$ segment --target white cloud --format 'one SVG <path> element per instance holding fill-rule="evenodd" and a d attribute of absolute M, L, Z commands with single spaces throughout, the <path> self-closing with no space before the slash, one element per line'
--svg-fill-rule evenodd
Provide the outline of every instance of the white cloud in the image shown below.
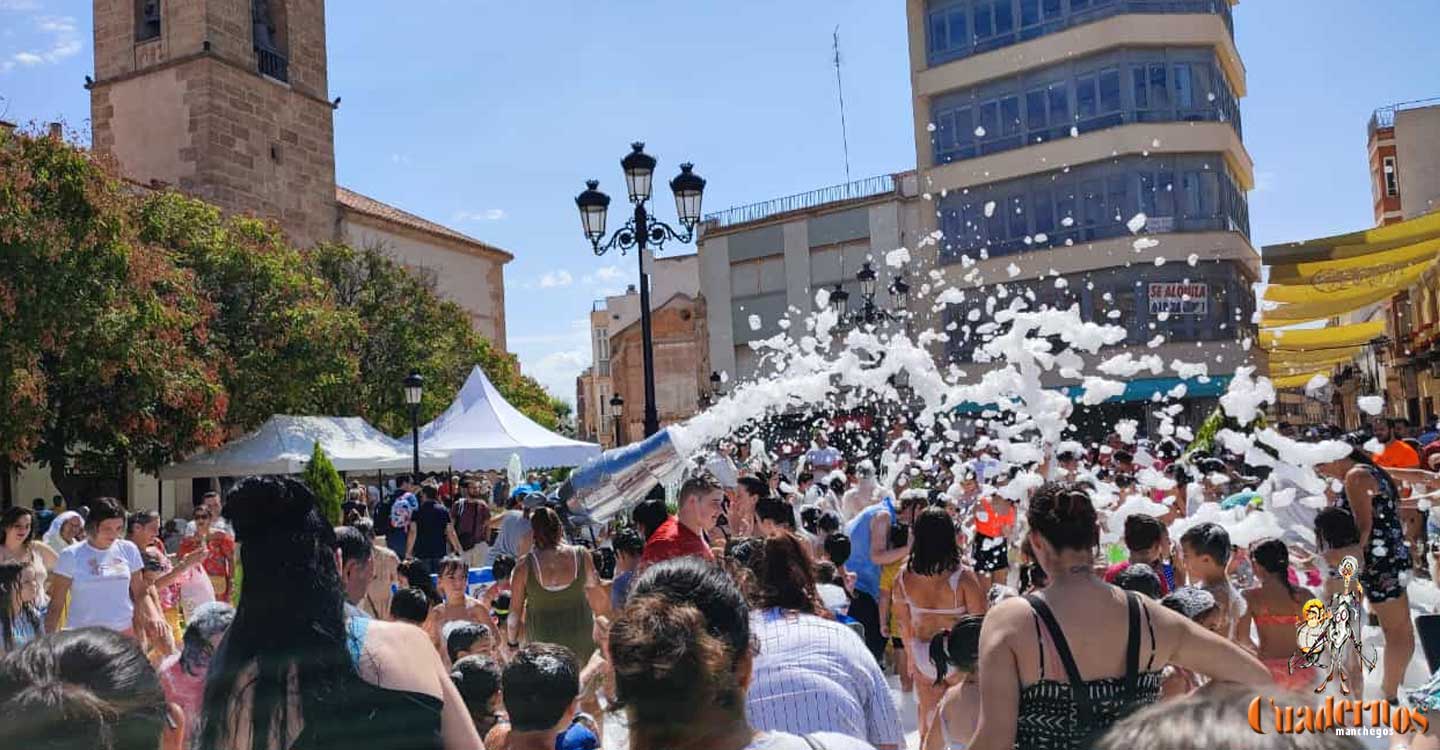
<path fill-rule="evenodd" d="M 37 0 L 0 0 L 0 11 L 14 11 L 33 10 L 38 9 L 39 5 Z"/>
<path fill-rule="evenodd" d="M 390 156 L 392 163 L 399 165 L 408 165 L 411 163 L 411 159 L 406 155 L 394 153 Z"/>
<path fill-rule="evenodd" d="M 573 282 L 573 277 L 567 270 L 562 269 L 545 273 L 540 279 L 538 283 L 540 288 L 557 288 L 570 286 Z"/>
<path fill-rule="evenodd" d="M 42 31 L 53 33 L 74 33 L 77 29 L 76 22 L 73 17 L 63 16 L 43 16 L 37 19 L 37 27 Z"/>
<path fill-rule="evenodd" d="M 454 214 L 454 221 L 459 222 L 478 222 L 499 221 L 505 219 L 507 215 L 503 209 L 497 208 L 490 208 L 476 211 L 468 211 L 464 210 L 458 211 Z"/>
<path fill-rule="evenodd" d="M 617 266 L 606 266 L 597 270 L 594 275 L 597 280 L 602 281 L 615 281 L 620 279 L 624 276 L 624 272 Z"/>
<path fill-rule="evenodd" d="M 575 404 L 576 388 L 575 379 L 590 362 L 590 353 L 588 348 L 581 348 L 547 353 L 531 363 L 522 358 L 522 372 L 536 380 L 553 396 L 573 405 Z"/>
<path fill-rule="evenodd" d="M 1278 182 L 1278 175 L 1272 171 L 1256 171 L 1255 178 L 1254 192 L 1270 192 L 1276 189 Z"/>
<path fill-rule="evenodd" d="M 27 66 L 39 65 L 45 61 L 42 56 L 34 53 L 26 52 L 22 52 L 13 54 L 12 59 L 15 63 Z"/>

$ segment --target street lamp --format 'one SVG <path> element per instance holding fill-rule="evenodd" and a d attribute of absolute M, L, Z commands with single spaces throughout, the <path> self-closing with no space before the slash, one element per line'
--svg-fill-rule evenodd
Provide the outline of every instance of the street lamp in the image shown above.
<path fill-rule="evenodd" d="M 849 295 L 843 288 L 840 282 L 836 282 L 830 291 L 829 296 L 829 301 L 834 307 L 840 319 L 839 322 L 843 324 L 847 310 Z"/>
<path fill-rule="evenodd" d="M 862 263 L 861 269 L 857 272 L 856 277 L 860 287 L 863 303 L 863 318 L 866 323 L 872 323 L 875 317 L 875 311 L 874 298 L 876 290 L 877 275 L 871 263 L 867 261 Z"/>
<path fill-rule="evenodd" d="M 624 401 L 622 397 L 617 393 L 610 398 L 609 402 L 614 420 L 615 442 L 616 448 L 622 444 L 622 422 Z"/>
<path fill-rule="evenodd" d="M 889 290 L 893 307 L 897 312 L 906 310 L 908 307 L 908 296 L 910 287 L 903 274 L 897 274 L 890 285 Z"/>
<path fill-rule="evenodd" d="M 418 481 L 420 470 L 418 426 L 418 410 L 422 399 L 424 378 L 413 370 L 403 381 L 404 400 L 409 409 L 412 427 L 412 464 L 413 474 Z"/>
<path fill-rule="evenodd" d="M 587 180 L 587 189 L 575 198 L 581 216 L 582 228 L 596 256 L 601 256 L 618 246 L 622 254 L 631 247 L 637 248 L 640 266 L 640 296 L 645 407 L 644 430 L 646 438 L 659 431 L 659 419 L 656 407 L 649 282 L 644 259 L 647 246 L 659 251 L 669 239 L 685 245 L 694 239 L 694 230 L 700 219 L 705 180 L 693 172 L 693 164 L 680 164 L 680 172 L 670 183 L 683 233 L 651 217 L 645 206 L 651 196 L 656 159 L 643 151 L 644 142 L 634 142 L 630 153 L 621 160 L 628 198 L 634 206 L 633 216 L 606 241 L 605 236 L 606 219 L 610 198 L 599 190 L 598 180 Z"/>

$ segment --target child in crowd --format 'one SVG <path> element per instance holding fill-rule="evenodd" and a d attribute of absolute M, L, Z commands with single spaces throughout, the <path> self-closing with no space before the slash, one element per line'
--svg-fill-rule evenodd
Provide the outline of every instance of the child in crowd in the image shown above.
<path fill-rule="evenodd" d="M 825 607 L 837 616 L 846 615 L 849 608 L 850 598 L 839 578 L 837 568 L 834 563 L 827 561 L 821 561 L 816 566 L 817 591 Z"/>
<path fill-rule="evenodd" d="M 493 660 L 496 656 L 496 647 L 492 629 L 483 624 L 467 621 L 452 621 L 442 625 L 442 634 L 449 663 L 453 665 L 460 660 L 470 656 L 478 656 Z"/>
<path fill-rule="evenodd" d="M 8 560 L 0 563 L 0 654 L 9 653 L 44 634 L 43 619 L 37 605 L 39 588 L 34 567 L 28 561 Z"/>
<path fill-rule="evenodd" d="M 502 668 L 492 659 L 477 655 L 471 655 L 458 658 L 451 667 L 450 676 L 462 698 L 479 735 L 483 737 L 499 724 L 506 721 L 501 692 Z"/>
<path fill-rule="evenodd" d="M 1244 599 L 1235 591 L 1226 574 L 1232 548 L 1228 532 L 1217 523 L 1203 522 L 1188 529 L 1181 538 L 1186 570 L 1190 585 L 1201 587 L 1213 596 L 1220 612 L 1223 629 L 1216 632 L 1234 640 L 1236 622 L 1244 610 Z"/>
<path fill-rule="evenodd" d="M 1184 586 L 1161 599 L 1161 604 L 1216 634 L 1225 636 L 1228 628 L 1223 612 L 1215 597 L 1206 589 L 1195 586 Z M 1169 664 L 1162 671 L 1161 699 L 1168 699 L 1186 695 L 1201 685 L 1199 677 L 1189 670 Z"/>
<path fill-rule="evenodd" d="M 936 684 L 949 683 L 949 687 L 938 705 L 936 720 L 921 728 L 923 734 L 942 730 L 946 748 L 964 748 L 974 734 L 981 713 L 981 696 L 978 671 L 980 634 L 984 616 L 975 614 L 962 615 L 950 630 L 936 635 L 931 640 L 929 653 L 937 673 Z M 950 667 L 954 667 L 959 673 L 953 677 L 946 677 Z"/>
<path fill-rule="evenodd" d="M 413 586 L 401 589 L 395 593 L 392 599 L 390 610 L 392 617 L 395 621 L 408 623 L 428 630 L 428 625 L 431 607 L 429 599 L 423 590 Z"/>
<path fill-rule="evenodd" d="M 1140 593 L 1151 599 L 1160 599 L 1164 592 L 1163 585 L 1163 580 L 1150 565 L 1143 563 L 1131 563 L 1112 576 L 1108 577 L 1110 582 L 1123 590 Z"/>

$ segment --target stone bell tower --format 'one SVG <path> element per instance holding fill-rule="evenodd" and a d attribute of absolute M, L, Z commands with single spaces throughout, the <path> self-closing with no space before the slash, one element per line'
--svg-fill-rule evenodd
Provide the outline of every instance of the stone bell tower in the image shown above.
<path fill-rule="evenodd" d="M 95 76 L 89 87 L 94 149 L 116 158 L 125 177 L 143 184 L 167 184 L 231 211 L 275 219 L 298 246 L 335 239 L 337 220 L 332 105 L 328 96 L 324 0 L 94 0 Z"/>

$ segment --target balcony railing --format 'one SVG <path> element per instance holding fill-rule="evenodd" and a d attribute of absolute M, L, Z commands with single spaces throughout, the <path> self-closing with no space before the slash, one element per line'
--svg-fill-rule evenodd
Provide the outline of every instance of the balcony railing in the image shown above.
<path fill-rule="evenodd" d="M 873 177 L 753 204 L 729 208 L 722 211 L 706 215 L 703 220 L 714 228 L 746 223 L 785 213 L 813 208 L 835 202 L 867 198 L 896 192 L 895 175 L 888 174 Z"/>
<path fill-rule="evenodd" d="M 1372 115 L 1368 124 L 1368 134 L 1371 138 L 1379 128 L 1393 128 L 1397 112 L 1412 109 L 1417 109 L 1434 106 L 1440 106 L 1440 97 L 1436 97 L 1399 103 L 1376 109 Z"/>
<path fill-rule="evenodd" d="M 288 59 L 279 51 L 256 45 L 255 49 L 259 73 L 277 81 L 288 83 Z"/>

